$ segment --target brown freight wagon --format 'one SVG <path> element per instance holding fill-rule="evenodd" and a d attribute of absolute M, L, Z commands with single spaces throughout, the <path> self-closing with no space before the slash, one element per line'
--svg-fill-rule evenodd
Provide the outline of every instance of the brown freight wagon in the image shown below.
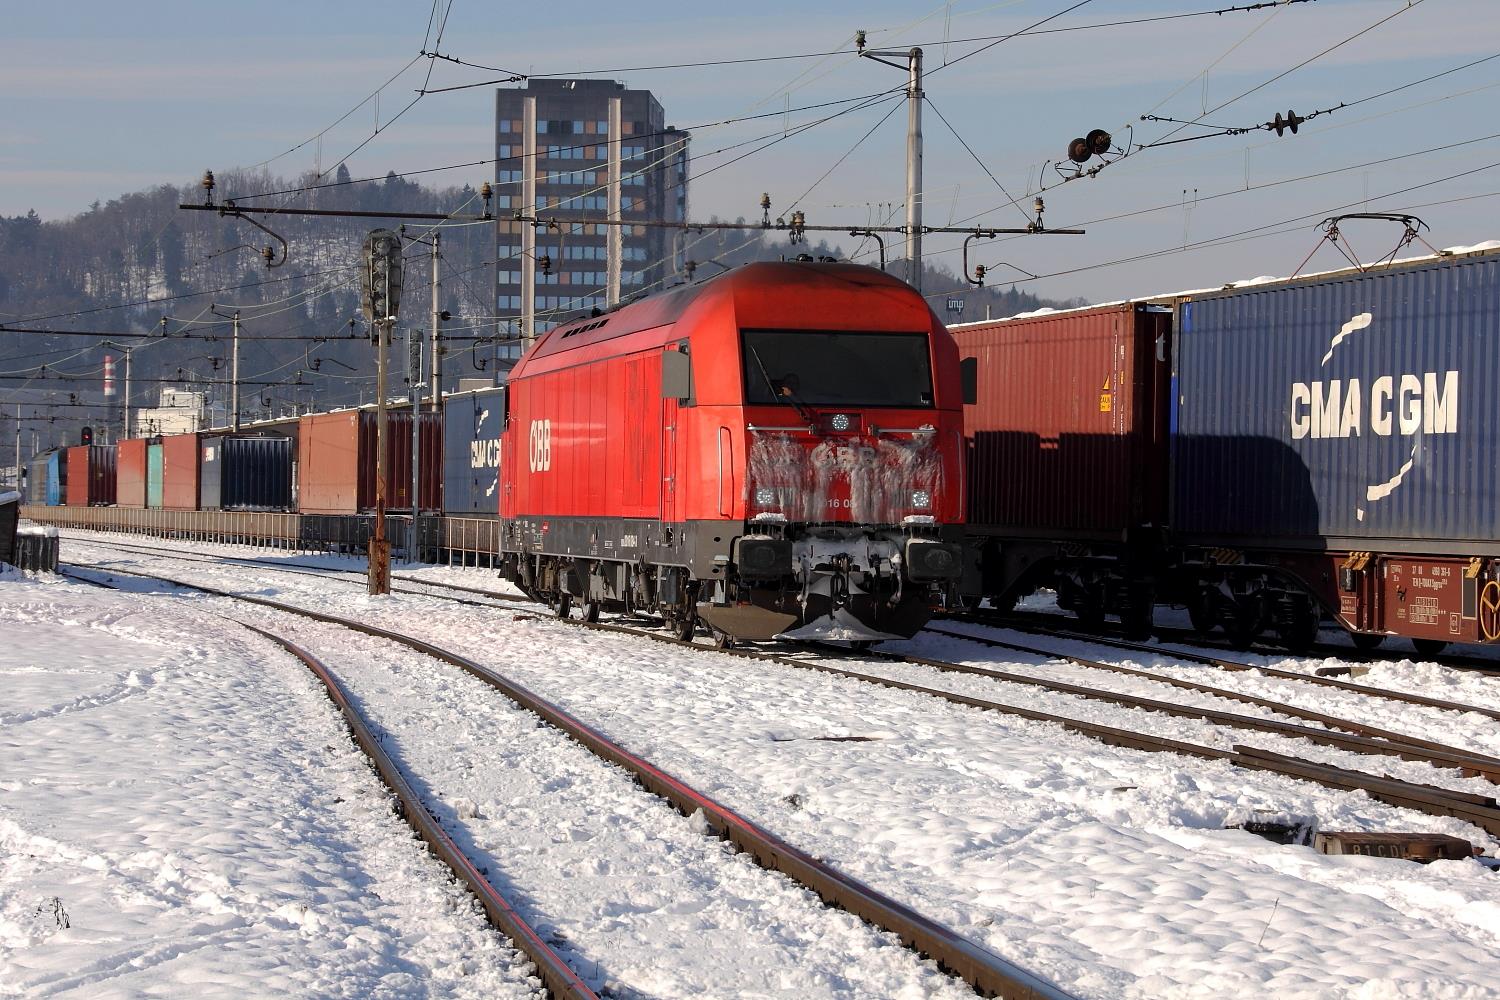
<path fill-rule="evenodd" d="M 121 440 L 117 445 L 116 456 L 117 480 L 116 505 L 121 507 L 142 508 L 146 507 L 147 479 L 147 438 Z"/>
<path fill-rule="evenodd" d="M 299 510 L 307 514 L 355 514 L 375 509 L 376 413 L 372 410 L 348 410 L 302 417 L 298 444 Z M 411 510 L 411 414 L 409 410 L 388 411 L 386 462 L 386 509 Z M 422 510 L 441 509 L 441 413 L 425 411 L 419 414 L 421 442 L 420 485 Z"/>
<path fill-rule="evenodd" d="M 199 482 L 199 437 L 197 432 L 165 436 L 161 440 L 163 471 L 161 508 L 173 510 L 195 510 L 198 506 Z"/>
<path fill-rule="evenodd" d="M 1172 318 L 1170 307 L 1144 302 L 1123 303 L 952 326 L 962 359 L 977 359 L 978 403 L 965 406 L 965 432 L 968 439 L 968 527 L 983 561 L 982 593 L 1002 608 L 1042 586 L 1056 589 L 1060 605 L 1090 620 L 1115 611 L 1136 630 L 1149 626 L 1156 574 L 1155 555 L 1166 517 L 1167 397 L 1170 391 L 1169 353 Z"/>
<path fill-rule="evenodd" d="M 68 448 L 67 501 L 69 506 L 106 506 L 115 504 L 117 487 L 115 446 L 95 445 L 82 445 Z"/>

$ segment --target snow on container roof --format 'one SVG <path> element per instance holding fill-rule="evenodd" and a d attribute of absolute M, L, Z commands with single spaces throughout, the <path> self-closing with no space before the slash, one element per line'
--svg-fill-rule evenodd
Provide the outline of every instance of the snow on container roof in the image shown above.
<path fill-rule="evenodd" d="M 1060 310 L 1045 308 L 1010 316 L 949 325 L 949 331 L 969 329 L 997 322 L 1079 313 L 1108 308 L 1116 308 L 1137 302 L 1160 302 L 1274 283 L 1325 278 L 1342 274 L 1353 274 L 1451 258 L 1484 254 L 1500 251 L 1500 240 L 1491 240 L 1472 245 L 1445 248 L 1435 253 L 1395 259 L 1385 264 L 1364 268 L 1346 267 L 1285 277 L 1264 275 L 1253 278 L 1230 281 L 1220 286 L 1146 295 Z"/>

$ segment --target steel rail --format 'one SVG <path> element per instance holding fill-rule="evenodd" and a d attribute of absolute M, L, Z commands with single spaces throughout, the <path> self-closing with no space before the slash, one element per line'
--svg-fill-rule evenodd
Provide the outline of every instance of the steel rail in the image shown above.
<path fill-rule="evenodd" d="M 1252 747 L 1237 745 L 1230 751 L 1112 727 L 843 668 L 781 654 L 734 648 L 718 649 L 660 633 L 608 623 L 555 618 L 560 622 L 593 630 L 645 638 L 662 643 L 799 668 L 893 689 L 928 695 L 958 705 L 1052 724 L 1110 745 L 1151 752 L 1172 752 L 1305 779 L 1338 790 L 1362 791 L 1387 804 L 1441 816 L 1452 816 L 1469 822 L 1500 838 L 1500 802 L 1488 797 L 1334 766 L 1297 761 L 1295 766 L 1280 763 L 1295 759 Z M 890 653 L 882 657 L 932 667 L 941 664 L 969 673 L 967 666 Z M 1309 730 L 1322 736 L 1336 737 L 1340 734 Z M 555 617 L 536 612 L 531 612 L 538 617 Z M 1397 747 L 1387 752 L 1397 755 Z"/>
<path fill-rule="evenodd" d="M 1453 702 L 1408 692 L 1380 688 L 1337 679 L 1219 657 L 1197 652 L 1175 649 L 1108 636 L 1099 636 L 1009 617 L 966 614 L 948 614 L 948 619 L 991 627 L 1004 628 L 1081 642 L 1091 642 L 1116 648 L 1184 659 L 1234 672 L 1256 671 L 1268 676 L 1349 691 L 1368 696 L 1462 713 L 1473 712 L 1500 721 L 1500 710 L 1475 705 Z"/>
<path fill-rule="evenodd" d="M 935 961 L 940 967 L 970 984 L 978 994 L 1014 1000 L 1077 1000 L 1072 995 L 792 845 L 616 743 L 597 730 L 519 684 L 470 659 L 417 638 L 363 623 L 266 598 L 241 594 L 136 570 L 96 567 L 105 571 L 153 579 L 186 589 L 256 605 L 345 628 L 396 643 L 459 668 L 487 684 L 600 757 L 625 769 L 646 789 L 670 803 L 686 816 L 699 811 L 715 833 L 769 870 L 779 871 L 833 904 L 898 937 L 909 948 Z"/>
<path fill-rule="evenodd" d="M 872 655 L 900 662 L 911 662 L 945 672 L 963 673 L 1032 686 L 1040 686 L 1063 693 L 1243 729 L 1256 730 L 1309 741 L 1365 755 L 1389 755 L 1442 768 L 1450 768 L 1500 784 L 1500 759 L 1412 736 L 1370 726 L 1227 689 L 1164 677 L 1142 670 L 1076 657 L 1058 652 L 929 626 L 930 632 L 987 646 L 1058 658 L 1085 667 L 1123 674 L 1258 706 L 1345 731 L 1354 735 L 1195 707 L 1090 688 L 966 664 L 878 651 Z M 589 623 L 570 619 L 568 623 L 702 649 L 698 644 L 646 630 L 608 623 Z M 774 654 L 745 650 L 715 650 L 736 655 L 762 657 L 785 663 Z M 430 584 L 495 597 L 487 591 L 450 584 Z M 495 606 L 441 595 L 427 595 L 475 606 Z M 555 619 L 555 615 L 527 611 L 536 618 Z M 166 557 L 185 560 L 189 558 L 167 552 Z M 821 651 L 841 654 L 846 651 L 825 648 Z M 499 595 L 510 600 L 527 600 L 509 595 Z M 190 560 L 213 563 L 213 558 Z M 276 570 L 283 567 L 257 562 Z M 792 665 L 803 665 L 802 661 L 791 660 Z M 157 552 L 147 547 L 139 551 Z"/>
<path fill-rule="evenodd" d="M 780 654 L 732 648 L 714 652 L 820 672 L 894 689 L 926 694 L 954 704 L 1050 723 L 1108 744 L 1150 752 L 1175 752 L 1309 780 L 1338 790 L 1362 790 L 1378 801 L 1431 814 L 1458 817 L 1500 838 L 1500 809 L 1495 800 L 1473 794 L 1322 764 L 1278 765 L 1281 755 L 1238 745 L 1231 751 L 1125 730 L 851 670 Z M 611 632 L 702 650 L 711 647 L 642 629 L 608 623 L 555 619 L 566 623 L 598 631 Z M 964 673 L 983 673 L 985 669 L 892 653 L 882 658 Z M 266 602 L 264 598 L 237 595 L 201 585 L 169 580 L 185 587 L 252 602 Z M 1042 687 L 1052 683 L 1015 674 L 1016 679 Z M 125 574 L 167 580 L 154 574 L 121 569 Z M 1340 735 L 1310 728 L 1308 732 L 1327 739 Z M 1385 752 L 1398 756 L 1402 748 L 1393 746 Z M 539 618 L 556 617 L 538 612 L 524 612 Z M 320 613 L 300 609 L 294 613 L 316 616 Z M 1093 690 L 1074 686 L 1080 693 Z"/>
<path fill-rule="evenodd" d="M 427 809 L 425 803 L 384 748 L 363 716 L 354 707 L 346 689 L 317 657 L 288 639 L 229 616 L 220 617 L 274 642 L 303 663 L 323 685 L 326 693 L 339 712 L 354 741 L 371 761 L 389 791 L 397 798 L 403 818 L 456 877 L 468 887 L 484 909 L 489 923 L 531 960 L 550 995 L 558 1000 L 601 1000 L 513 908 L 510 903 L 464 853 Z M 63 571 L 59 575 L 102 589 L 120 590 L 112 584 Z"/>
<path fill-rule="evenodd" d="M 367 578 L 364 571 L 302 563 L 272 561 L 253 557 L 215 554 L 187 555 L 172 550 L 136 544 L 88 539 L 70 539 L 76 542 L 182 561 L 211 564 L 224 563 L 253 566 L 291 574 L 330 578 L 334 575 L 357 577 L 361 583 Z M 501 602 L 534 604 L 530 598 L 444 582 L 427 580 L 403 574 L 393 574 L 391 578 L 422 586 L 481 595 Z M 397 592 L 423 596 L 423 592 L 406 588 L 392 588 Z"/>
<path fill-rule="evenodd" d="M 316 656 L 288 639 L 248 623 L 223 617 L 273 642 L 302 662 L 318 678 L 359 747 L 371 761 L 386 786 L 399 800 L 402 815 L 431 850 L 478 899 L 492 925 L 531 960 L 550 995 L 561 1000 L 599 1000 L 598 996 L 526 921 L 429 812 L 424 802 L 353 704 L 345 687 Z"/>
<path fill-rule="evenodd" d="M 970 665 L 901 657 L 941 669 L 982 675 L 1023 684 L 1037 684 L 1089 698 L 1136 705 L 1154 711 L 1218 722 L 1238 728 L 1250 728 L 1308 739 L 1360 753 L 1393 754 L 1406 759 L 1468 770 L 1500 785 L 1500 758 L 1306 709 L 1229 689 L 1165 676 L 1150 671 L 1091 659 L 1035 646 L 929 626 L 927 632 L 992 648 L 1001 648 L 1059 660 L 1090 669 L 1119 674 L 1252 705 L 1319 724 L 1344 733 L 1156 701 L 1142 697 L 1084 687 Z"/>

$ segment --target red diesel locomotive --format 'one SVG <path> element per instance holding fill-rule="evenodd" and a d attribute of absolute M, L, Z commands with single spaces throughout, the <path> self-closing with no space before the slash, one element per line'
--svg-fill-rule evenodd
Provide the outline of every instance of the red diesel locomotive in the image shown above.
<path fill-rule="evenodd" d="M 917 291 L 876 269 L 841 263 L 757 263 L 544 333 L 510 373 L 502 438 L 502 574 L 564 616 L 576 603 L 590 620 L 603 609 L 659 614 L 684 638 L 701 623 L 720 641 L 786 636 L 866 641 L 914 634 L 933 608 L 955 598 L 962 565 L 964 381 L 954 340 Z"/>

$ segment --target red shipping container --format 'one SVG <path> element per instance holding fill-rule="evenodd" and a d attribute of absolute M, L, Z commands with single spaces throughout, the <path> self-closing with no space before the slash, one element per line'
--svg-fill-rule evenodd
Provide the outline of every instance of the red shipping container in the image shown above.
<path fill-rule="evenodd" d="M 87 445 L 68 448 L 67 501 L 69 506 L 112 505 L 116 499 L 116 450 L 114 446 Z"/>
<path fill-rule="evenodd" d="M 146 506 L 147 479 L 147 439 L 129 439 L 119 442 L 117 449 L 117 488 L 116 505 L 123 507 L 142 508 Z"/>
<path fill-rule="evenodd" d="M 978 358 L 978 404 L 965 406 L 965 432 L 970 441 L 969 522 L 975 534 L 1125 542 L 1133 528 L 1164 523 L 1168 435 L 1166 397 L 1170 390 L 1167 361 L 1171 322 L 1170 308 L 1133 302 L 951 327 L 962 358 Z"/>
<path fill-rule="evenodd" d="M 376 415 L 372 409 L 303 416 L 299 433 L 299 509 L 304 513 L 352 514 L 373 510 L 375 503 L 374 483 Z M 410 510 L 411 451 L 411 411 L 393 410 L 387 412 L 386 509 Z M 441 412 L 423 412 L 419 415 L 422 453 L 420 473 L 422 507 L 428 511 L 441 508 Z"/>
<path fill-rule="evenodd" d="M 331 413 L 306 415 L 301 418 L 298 436 L 298 509 L 307 514 L 350 514 L 358 512 L 359 446 L 358 411 L 349 410 Z"/>
<path fill-rule="evenodd" d="M 386 464 L 386 509 L 411 510 L 412 446 L 412 418 L 410 410 L 388 411 Z M 442 419 L 439 411 L 421 411 L 418 416 L 421 454 L 419 469 L 420 502 L 423 510 L 437 511 L 441 506 L 442 453 Z M 361 510 L 373 510 L 375 505 L 375 479 L 374 464 L 377 417 L 374 411 L 366 410 L 361 412 L 359 501 Z"/>
<path fill-rule="evenodd" d="M 198 507 L 199 473 L 199 458 L 198 435 L 193 433 L 162 437 L 163 466 L 162 509 L 194 510 Z"/>

